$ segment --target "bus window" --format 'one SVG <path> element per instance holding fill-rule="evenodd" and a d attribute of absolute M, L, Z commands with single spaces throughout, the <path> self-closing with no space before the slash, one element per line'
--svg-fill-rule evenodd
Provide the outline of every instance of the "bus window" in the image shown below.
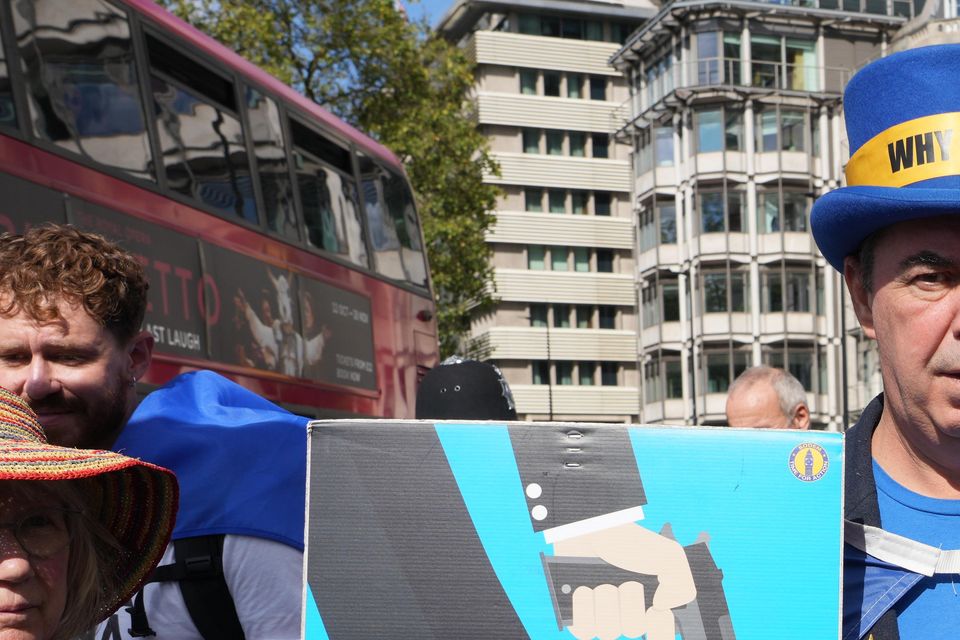
<path fill-rule="evenodd" d="M 193 198 L 218 211 L 257 224 L 258 218 L 241 123 L 236 116 L 233 84 L 148 34 L 146 41 L 151 63 L 151 80 L 160 146 L 168 184 L 171 189 Z"/>
<path fill-rule="evenodd" d="M 0 126 L 16 127 L 17 125 L 14 101 L 5 52 L 3 45 L 2 34 L 0 34 Z"/>
<path fill-rule="evenodd" d="M 375 255 L 375 267 L 378 273 L 397 280 L 406 279 L 402 262 L 400 241 L 392 218 L 387 214 L 383 205 L 381 177 L 382 169 L 362 154 L 359 156 L 363 198 L 372 247 Z"/>
<path fill-rule="evenodd" d="M 312 246 L 339 255 L 355 264 L 367 267 L 368 261 L 361 224 L 356 186 L 349 173 L 350 157 L 346 151 L 298 123 L 292 122 L 297 182 L 308 240 Z"/>
<path fill-rule="evenodd" d="M 21 62 L 27 87 L 31 120 L 34 136 L 103 165 L 124 171 L 139 178 L 154 180 L 149 142 L 140 97 L 128 22 L 124 13 L 102 0 L 11 2 Z"/>
<path fill-rule="evenodd" d="M 267 225 L 270 230 L 290 239 L 299 239 L 298 228 L 293 197 L 293 191 L 285 149 L 279 111 L 275 101 L 252 88 L 246 87 L 246 99 L 252 140 L 258 171 Z"/>
<path fill-rule="evenodd" d="M 401 247 L 402 260 L 408 281 L 420 286 L 427 286 L 427 273 L 420 233 L 413 197 L 404 179 L 394 173 L 387 173 L 384 179 L 384 199 L 396 230 Z"/>

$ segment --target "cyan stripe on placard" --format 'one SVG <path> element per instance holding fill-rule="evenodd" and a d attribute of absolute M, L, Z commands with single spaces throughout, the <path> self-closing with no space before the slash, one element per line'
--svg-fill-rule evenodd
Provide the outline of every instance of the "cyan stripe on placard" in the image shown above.
<path fill-rule="evenodd" d="M 308 584 L 306 592 L 306 601 L 304 605 L 306 609 L 304 640 L 329 640 L 314 597 Z"/>
<path fill-rule="evenodd" d="M 477 533 L 494 571 L 527 633 L 536 640 L 569 640 L 574 637 L 567 631 L 559 631 L 540 557 L 541 551 L 552 556 L 552 549 L 532 527 L 507 427 L 499 425 L 477 425 L 437 424 L 436 431 Z"/>

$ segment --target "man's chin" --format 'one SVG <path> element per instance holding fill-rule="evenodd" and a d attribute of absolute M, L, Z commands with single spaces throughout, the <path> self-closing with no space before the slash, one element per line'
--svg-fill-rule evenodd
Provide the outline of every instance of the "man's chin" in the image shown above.
<path fill-rule="evenodd" d="M 53 413 L 49 414 L 39 413 L 38 417 L 49 442 L 60 446 L 75 447 L 80 447 L 83 433 L 79 425 L 79 417 L 73 413 Z"/>

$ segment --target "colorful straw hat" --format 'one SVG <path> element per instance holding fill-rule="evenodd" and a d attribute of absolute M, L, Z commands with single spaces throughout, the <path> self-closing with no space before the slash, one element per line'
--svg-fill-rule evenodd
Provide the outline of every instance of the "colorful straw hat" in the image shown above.
<path fill-rule="evenodd" d="M 880 59 L 866 66 L 851 79 L 844 94 L 843 106 L 851 156 L 846 168 L 846 186 L 823 195 L 814 205 L 811 216 L 813 234 L 821 251 L 831 265 L 842 272 L 844 258 L 856 251 L 864 239 L 881 228 L 903 221 L 949 214 L 960 214 L 960 44 L 950 44 L 912 49 Z"/>
<path fill-rule="evenodd" d="M 0 480 L 62 481 L 69 480 L 77 481 L 88 502 L 84 513 L 112 534 L 121 549 L 112 559 L 120 583 L 99 618 L 104 619 L 133 596 L 163 555 L 172 531 L 178 504 L 178 486 L 174 474 L 166 469 L 112 452 L 61 447 L 49 444 L 35 414 L 20 397 L 0 387 Z"/>

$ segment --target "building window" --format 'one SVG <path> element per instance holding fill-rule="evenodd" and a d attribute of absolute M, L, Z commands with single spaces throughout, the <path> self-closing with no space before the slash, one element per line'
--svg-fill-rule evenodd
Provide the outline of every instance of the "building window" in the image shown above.
<path fill-rule="evenodd" d="M 617 363 L 605 362 L 601 364 L 601 384 L 604 386 L 618 386 L 619 370 L 619 366 Z"/>
<path fill-rule="evenodd" d="M 664 358 L 665 371 L 666 391 L 666 398 L 671 399 L 683 399 L 682 365 L 678 358 Z"/>
<path fill-rule="evenodd" d="M 578 383 L 582 386 L 590 386 L 594 385 L 594 380 L 596 365 L 594 362 L 580 362 L 578 365 Z"/>
<path fill-rule="evenodd" d="M 544 361 L 534 361 L 531 366 L 532 372 L 532 380 L 534 385 L 550 385 L 550 370 L 549 363 Z"/>
<path fill-rule="evenodd" d="M 650 208 L 645 208 L 639 212 L 638 220 L 640 241 L 640 251 L 643 252 L 650 250 L 656 247 L 658 238 L 656 222 L 656 212 Z"/>
<path fill-rule="evenodd" d="M 548 191 L 548 195 L 549 213 L 566 213 L 566 195 L 564 191 L 552 189 Z"/>
<path fill-rule="evenodd" d="M 644 401 L 648 404 L 658 401 L 662 398 L 662 394 L 660 376 L 660 362 L 657 360 L 653 360 L 644 364 Z"/>
<path fill-rule="evenodd" d="M 603 25 L 601 22 L 588 20 L 589 21 L 585 21 L 585 36 L 587 40 L 594 41 L 604 41 Z"/>
<path fill-rule="evenodd" d="M 781 211 L 781 199 L 778 191 L 771 190 L 758 193 L 758 232 L 763 233 L 775 233 L 781 230 L 795 232 L 805 232 L 808 227 L 807 223 L 810 205 L 810 198 L 804 193 L 786 190 L 783 194 L 783 206 Z"/>
<path fill-rule="evenodd" d="M 741 79 L 741 42 L 739 33 L 724 33 L 723 38 L 723 50 L 724 58 L 722 72 L 724 74 L 723 81 L 728 84 L 738 85 L 742 84 Z"/>
<path fill-rule="evenodd" d="M 545 270 L 545 257 L 546 251 L 544 246 L 540 245 L 529 245 L 527 249 L 528 265 L 528 269 L 535 270 Z"/>
<path fill-rule="evenodd" d="M 785 277 L 786 309 L 790 312 L 812 312 L 811 299 L 811 275 L 810 271 L 786 270 Z"/>
<path fill-rule="evenodd" d="M 702 284 L 704 310 L 708 313 L 727 312 L 727 275 L 724 270 L 723 272 L 702 272 Z"/>
<path fill-rule="evenodd" d="M 584 39 L 584 29 L 583 22 L 578 19 L 565 18 L 562 22 L 562 27 L 561 32 L 563 38 L 574 39 Z"/>
<path fill-rule="evenodd" d="M 717 31 L 699 32 L 696 37 L 698 62 L 698 85 L 718 84 L 721 80 L 721 62 L 718 45 L 719 35 Z"/>
<path fill-rule="evenodd" d="M 596 249 L 597 265 L 597 271 L 603 273 L 612 273 L 614 270 L 614 251 L 607 249 Z"/>
<path fill-rule="evenodd" d="M 747 304 L 748 296 L 747 292 L 748 282 L 747 273 L 739 271 L 728 272 L 724 271 L 702 271 L 703 309 L 707 313 L 743 312 L 747 310 Z"/>
<path fill-rule="evenodd" d="M 570 193 L 571 203 L 571 210 L 574 215 L 585 215 L 587 212 L 588 193 L 584 191 L 574 190 Z"/>
<path fill-rule="evenodd" d="M 765 313 L 778 312 L 783 312 L 783 288 L 782 275 L 779 269 L 774 270 L 761 271 L 761 293 L 762 311 Z"/>
<path fill-rule="evenodd" d="M 699 153 L 723 151 L 724 146 L 723 118 L 721 109 L 712 109 L 708 110 L 696 110 L 697 149 Z"/>
<path fill-rule="evenodd" d="M 564 132 L 559 130 L 547 130 L 546 134 L 547 154 L 550 155 L 563 155 L 563 148 Z"/>
<path fill-rule="evenodd" d="M 543 190 L 535 188 L 525 188 L 524 193 L 524 197 L 525 211 L 530 212 L 543 212 L 543 207 L 542 199 L 543 197 Z"/>
<path fill-rule="evenodd" d="M 673 128 L 668 126 L 662 126 L 654 128 L 655 145 L 654 150 L 656 166 L 661 167 L 674 166 L 674 151 Z"/>
<path fill-rule="evenodd" d="M 521 34 L 532 35 L 541 35 L 540 17 L 536 15 L 526 14 L 519 14 L 518 29 Z"/>
<path fill-rule="evenodd" d="M 522 136 L 523 152 L 529 154 L 540 154 L 540 130 L 536 129 L 524 128 L 522 131 Z"/>
<path fill-rule="evenodd" d="M 724 131 L 725 147 L 727 151 L 739 151 L 744 149 L 743 144 L 743 115 L 741 110 L 730 107 L 724 109 Z"/>
<path fill-rule="evenodd" d="M 548 309 L 546 304 L 531 304 L 529 310 L 530 326 L 537 328 L 545 328 L 548 324 Z"/>
<path fill-rule="evenodd" d="M 583 97 L 583 91 L 584 79 L 582 75 L 578 74 L 567 74 L 567 97 L 573 99 L 579 99 Z"/>
<path fill-rule="evenodd" d="M 810 206 L 810 198 L 804 193 L 785 191 L 783 194 L 783 227 L 785 231 L 803 232 L 807 231 L 807 222 Z"/>
<path fill-rule="evenodd" d="M 605 133 L 592 133 L 592 158 L 609 158 L 609 136 Z"/>
<path fill-rule="evenodd" d="M 660 286 L 661 296 L 663 303 L 662 310 L 664 322 L 675 322 L 680 320 L 680 303 L 678 283 L 674 280 L 666 280 L 661 282 Z"/>
<path fill-rule="evenodd" d="M 586 133 L 571 131 L 568 135 L 570 150 L 570 156 L 575 157 L 585 157 L 586 139 Z"/>
<path fill-rule="evenodd" d="M 576 272 L 590 272 L 590 253 L 588 248 L 584 247 L 574 247 L 574 263 Z"/>
<path fill-rule="evenodd" d="M 553 326 L 557 328 L 570 328 L 571 326 L 570 319 L 571 309 L 570 305 L 564 304 L 555 304 L 553 307 L 553 311 L 554 319 Z"/>
<path fill-rule="evenodd" d="M 781 143 L 780 148 L 784 151 L 804 151 L 805 147 L 804 141 L 805 127 L 805 115 L 803 111 L 784 110 L 780 110 L 780 131 Z"/>
<path fill-rule="evenodd" d="M 598 325 L 600 329 L 616 329 L 616 324 L 617 312 L 616 307 L 608 305 L 600 305 L 598 308 Z"/>
<path fill-rule="evenodd" d="M 538 71 L 531 69 L 520 69 L 520 90 L 522 95 L 537 95 L 537 89 Z"/>
<path fill-rule="evenodd" d="M 600 216 L 611 216 L 611 194 L 608 192 L 594 192 L 594 214 Z"/>
<path fill-rule="evenodd" d="M 742 191 L 728 190 L 725 195 L 723 191 L 711 191 L 701 192 L 697 194 L 700 218 L 700 231 L 704 233 L 721 233 L 725 231 L 742 232 Z"/>
<path fill-rule="evenodd" d="M 635 176 L 638 177 L 651 170 L 654 160 L 654 147 L 651 138 L 651 128 L 645 128 L 638 131 L 635 140 L 634 162 Z"/>
<path fill-rule="evenodd" d="M 607 90 L 607 80 L 605 76 L 590 75 L 590 99 L 596 101 L 604 101 L 608 98 L 606 96 Z"/>
<path fill-rule="evenodd" d="M 802 111 L 782 109 L 779 113 L 779 120 L 776 108 L 771 106 L 756 113 L 756 148 L 761 152 L 786 151 L 805 151 L 806 114 Z"/>
<path fill-rule="evenodd" d="M 557 361 L 555 364 L 556 379 L 558 385 L 574 385 L 573 366 L 573 362 L 563 361 Z"/>
<path fill-rule="evenodd" d="M 556 97 L 560 96 L 561 75 L 559 72 L 549 71 L 543 71 L 544 93 L 545 96 Z"/>
<path fill-rule="evenodd" d="M 576 310 L 576 327 L 582 329 L 589 329 L 592 325 L 593 307 L 588 305 L 577 305 Z"/>
<path fill-rule="evenodd" d="M 730 353 L 726 350 L 721 351 L 705 351 L 703 355 L 704 365 L 706 372 L 706 389 L 707 393 L 725 393 L 729 387 L 730 381 Z"/>
<path fill-rule="evenodd" d="M 819 72 L 815 46 L 815 42 L 767 35 L 751 35 L 752 83 L 755 86 L 803 91 L 817 91 L 819 86 Z"/>
<path fill-rule="evenodd" d="M 660 244 L 675 244 L 677 241 L 676 218 L 676 208 L 673 203 L 667 204 L 657 204 L 657 211 L 659 220 L 660 232 Z"/>
<path fill-rule="evenodd" d="M 659 302 L 656 294 L 657 290 L 655 284 L 650 282 L 644 281 L 645 286 L 641 290 L 641 319 L 643 327 L 650 327 L 660 324 Z"/>
<path fill-rule="evenodd" d="M 569 248 L 567 247 L 561 247 L 555 246 L 551 248 L 551 269 L 554 271 L 569 271 L 569 266 L 568 262 Z"/>

